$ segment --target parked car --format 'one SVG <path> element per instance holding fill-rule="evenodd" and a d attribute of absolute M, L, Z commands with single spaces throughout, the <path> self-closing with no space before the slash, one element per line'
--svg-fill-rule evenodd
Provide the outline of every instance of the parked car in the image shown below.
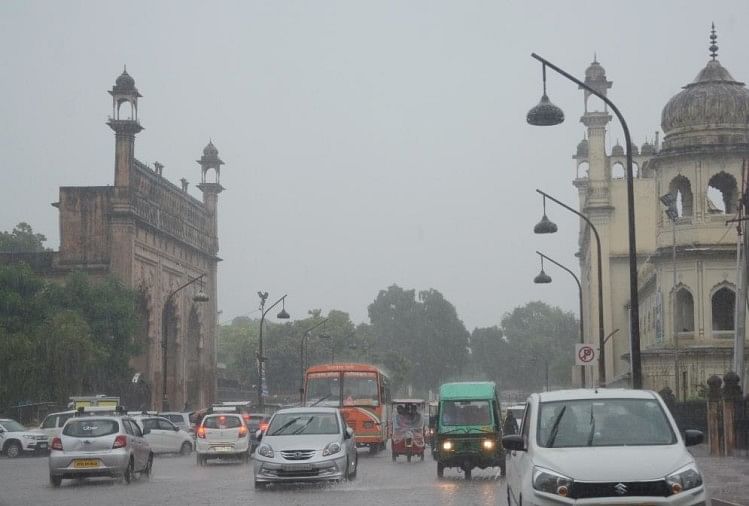
<path fill-rule="evenodd" d="M 137 416 L 134 417 L 144 431 L 144 433 L 147 428 L 148 432 L 145 437 L 152 449 L 153 453 L 179 453 L 183 455 L 187 455 L 191 453 L 193 449 L 193 437 L 188 433 L 175 425 L 164 417 L 156 416 Z"/>
<path fill-rule="evenodd" d="M 193 424 L 190 418 L 192 413 L 186 412 L 162 412 L 157 415 L 165 418 L 181 429 L 188 433 L 194 437 L 195 429 Z"/>
<path fill-rule="evenodd" d="M 122 478 L 126 483 L 130 483 L 136 473 L 150 477 L 153 461 L 153 453 L 149 444 L 143 435 L 148 435 L 148 429 L 142 431 L 135 419 L 127 416 L 85 416 L 71 418 L 65 423 L 60 437 L 55 437 L 51 445 L 49 460 L 49 478 L 52 486 L 59 487 L 63 479 L 105 476 Z"/>
<path fill-rule="evenodd" d="M 261 442 L 254 455 L 254 482 L 256 488 L 264 487 L 266 483 L 279 482 L 310 481 L 335 481 L 355 478 L 358 470 L 358 458 L 353 437 L 354 431 L 347 426 L 339 410 L 335 408 L 312 407 L 281 409 L 272 416 L 268 429 L 264 434 L 258 431 L 257 437 Z"/>
<path fill-rule="evenodd" d="M 270 414 L 257 413 L 245 416 L 245 420 L 248 426 L 250 433 L 251 441 L 251 447 L 250 452 L 253 453 L 259 444 L 257 436 L 258 431 L 265 432 L 268 427 L 271 415 Z"/>
<path fill-rule="evenodd" d="M 235 413 L 218 413 L 205 416 L 196 431 L 195 447 L 198 465 L 204 466 L 209 459 L 237 459 L 244 463 L 248 463 L 250 455 L 249 430 L 242 416 Z"/>
<path fill-rule="evenodd" d="M 0 418 L 0 452 L 10 458 L 15 458 L 20 456 L 25 453 L 39 453 L 48 451 L 48 442 L 46 434 L 36 431 L 29 431 L 22 425 L 15 420 L 4 418 Z"/>
<path fill-rule="evenodd" d="M 578 500 L 587 504 L 649 504 L 690 506 L 708 504 L 702 476 L 686 446 L 702 443 L 703 433 L 687 429 L 683 439 L 666 406 L 658 394 L 651 391 L 615 389 L 579 389 L 532 394 L 528 399 L 519 435 L 504 435 L 502 442 L 508 452 L 507 473 L 507 499 L 510 506 L 523 504 L 546 505 L 578 504 Z"/>

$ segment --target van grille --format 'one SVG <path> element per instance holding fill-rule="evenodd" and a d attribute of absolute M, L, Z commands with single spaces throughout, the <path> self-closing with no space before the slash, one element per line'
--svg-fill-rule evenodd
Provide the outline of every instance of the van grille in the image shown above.
<path fill-rule="evenodd" d="M 307 460 L 311 458 L 314 454 L 314 450 L 291 450 L 289 451 L 281 451 L 281 456 L 286 460 L 294 461 Z"/>
<path fill-rule="evenodd" d="M 666 497 L 672 494 L 665 480 L 659 480 L 657 481 L 627 482 L 574 482 L 569 497 L 574 499 L 589 498 L 614 497 L 630 497 L 634 496 L 647 497 Z"/>

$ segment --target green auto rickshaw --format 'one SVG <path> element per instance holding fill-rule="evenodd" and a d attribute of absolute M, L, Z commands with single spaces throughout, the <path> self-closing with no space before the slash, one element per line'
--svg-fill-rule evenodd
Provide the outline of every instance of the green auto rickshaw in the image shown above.
<path fill-rule="evenodd" d="M 435 437 L 432 452 L 434 458 L 437 462 L 437 476 L 442 479 L 445 467 L 456 467 L 462 469 L 466 480 L 471 480 L 472 468 L 500 467 L 502 476 L 505 474 L 505 453 L 501 443 L 502 435 L 499 398 L 495 382 L 462 382 L 443 384 L 440 388 Z"/>

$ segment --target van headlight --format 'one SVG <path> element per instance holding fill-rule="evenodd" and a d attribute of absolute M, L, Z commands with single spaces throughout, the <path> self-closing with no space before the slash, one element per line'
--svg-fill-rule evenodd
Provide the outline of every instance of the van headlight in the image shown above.
<path fill-rule="evenodd" d="M 256 452 L 260 455 L 267 458 L 274 458 L 274 452 L 272 448 L 268 445 L 264 444 L 257 448 Z"/>
<path fill-rule="evenodd" d="M 666 481 L 672 493 L 675 494 L 698 487 L 703 483 L 702 477 L 694 463 L 692 463 L 679 469 L 666 477 Z"/>
<path fill-rule="evenodd" d="M 573 484 L 573 480 L 568 477 L 550 470 L 535 466 L 533 472 L 533 488 L 539 491 L 566 497 L 570 494 Z"/>
<path fill-rule="evenodd" d="M 327 444 L 325 448 L 323 449 L 322 456 L 326 456 L 333 455 L 341 451 L 341 446 L 336 442 L 332 442 L 328 444 Z"/>
<path fill-rule="evenodd" d="M 495 442 L 491 439 L 487 439 L 483 441 L 482 445 L 483 449 L 488 450 L 493 450 L 495 446 Z"/>
<path fill-rule="evenodd" d="M 452 450 L 453 446 L 453 445 L 452 441 L 448 440 L 447 440 L 443 442 L 442 445 L 443 450 L 448 451 Z"/>

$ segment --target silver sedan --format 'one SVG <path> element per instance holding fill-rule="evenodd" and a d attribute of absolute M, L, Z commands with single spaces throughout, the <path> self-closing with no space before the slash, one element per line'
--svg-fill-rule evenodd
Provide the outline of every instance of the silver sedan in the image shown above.
<path fill-rule="evenodd" d="M 355 478 L 358 466 L 358 459 L 351 429 L 347 427 L 338 409 L 334 408 L 310 407 L 285 409 L 276 412 L 271 419 L 267 432 L 258 434 L 259 444 L 254 456 L 254 482 L 256 488 L 264 487 L 266 483 L 279 482 L 322 481 L 336 481 Z"/>
<path fill-rule="evenodd" d="M 60 437 L 54 437 L 50 448 L 49 465 L 49 482 L 55 487 L 59 487 L 63 479 L 102 476 L 121 477 L 128 484 L 136 472 L 150 476 L 153 460 L 153 453 L 138 424 L 130 417 L 109 416 L 105 417 L 89 416 L 69 419 L 64 426 Z"/>

